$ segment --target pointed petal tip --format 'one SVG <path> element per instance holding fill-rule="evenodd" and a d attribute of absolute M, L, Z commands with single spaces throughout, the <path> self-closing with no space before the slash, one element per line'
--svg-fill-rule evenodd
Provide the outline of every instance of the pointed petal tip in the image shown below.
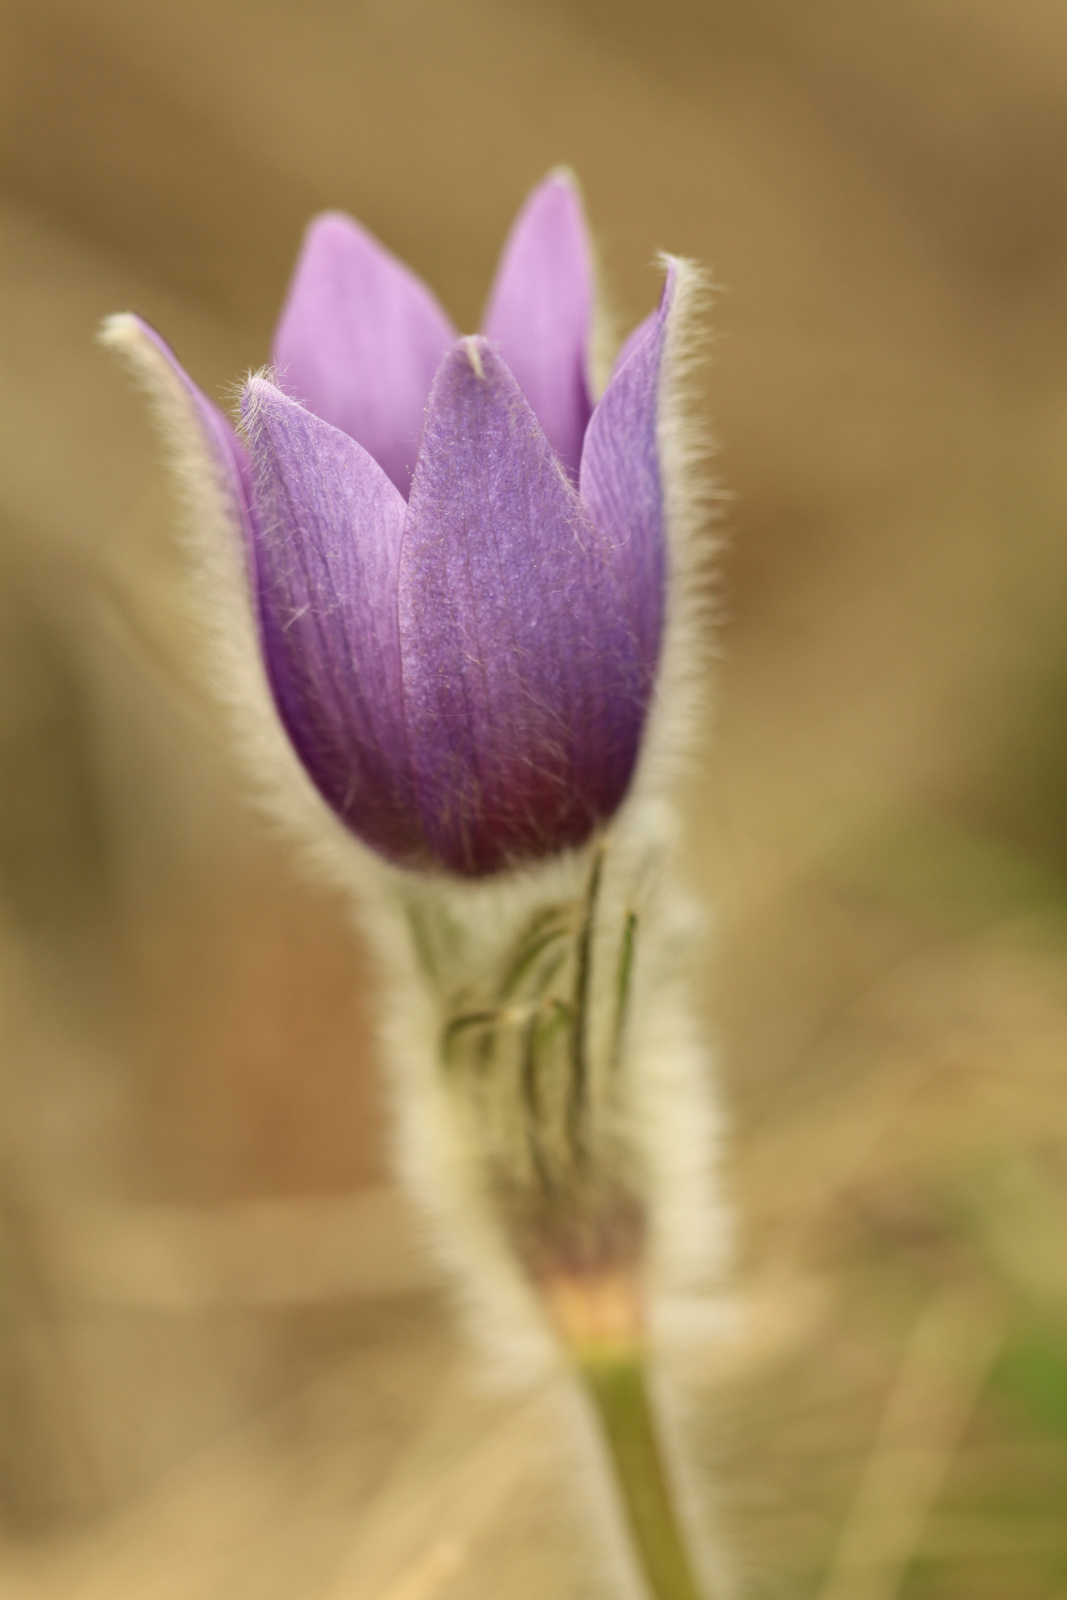
<path fill-rule="evenodd" d="M 515 380 L 495 341 L 479 333 L 462 337 L 446 352 L 435 375 L 427 406 L 432 408 L 442 389 L 451 383 L 461 382 L 471 373 L 478 382 L 494 384 L 499 381 L 503 373 L 507 373 L 511 383 Z"/>
<path fill-rule="evenodd" d="M 332 276 L 340 274 L 342 291 L 358 288 L 406 293 L 409 304 L 413 295 L 422 302 L 421 313 L 434 321 L 436 333 L 441 327 L 451 332 L 451 324 L 433 294 L 417 273 L 367 226 L 341 209 L 330 209 L 315 214 L 306 225 L 285 300 L 275 332 L 276 340 L 293 308 L 293 300 L 309 293 L 314 298 L 322 294 Z"/>
<path fill-rule="evenodd" d="M 241 391 L 239 402 L 239 410 L 242 428 L 245 433 L 251 432 L 260 413 L 262 401 L 268 398 L 274 387 L 260 371 L 249 374 Z"/>
<path fill-rule="evenodd" d="M 528 193 L 516 217 L 511 236 L 521 227 L 568 227 L 576 231 L 582 241 L 582 249 L 587 246 L 587 223 L 581 185 L 573 169 L 565 165 L 558 165 L 550 170 Z"/>
<path fill-rule="evenodd" d="M 704 313 L 723 288 L 704 265 L 691 257 L 664 252 L 659 252 L 655 260 L 664 275 L 658 310 L 661 314 L 668 314 L 677 309 L 683 309 L 687 316 L 694 311 L 698 316 Z"/>
<path fill-rule="evenodd" d="M 305 236 L 317 230 L 324 225 L 339 222 L 345 226 L 358 229 L 362 228 L 351 215 L 338 207 L 329 207 L 312 215 L 305 227 Z"/>
<path fill-rule="evenodd" d="M 404 498 L 373 456 L 360 443 L 287 393 L 273 381 L 273 370 L 269 367 L 249 375 L 240 398 L 241 433 L 250 454 L 261 470 L 285 470 L 283 459 L 305 474 L 308 461 L 317 460 L 320 476 L 335 469 L 350 480 L 373 485 L 376 493 L 384 493 L 391 507 L 404 505 Z M 312 492 L 305 487 L 300 493 L 305 499 Z"/>
<path fill-rule="evenodd" d="M 341 239 L 348 239 L 354 236 L 363 244 L 369 242 L 384 253 L 385 249 L 373 234 L 353 217 L 338 208 L 331 208 L 315 214 L 306 224 L 302 238 L 301 254 L 323 242 L 329 243 L 331 236 Z"/>
<path fill-rule="evenodd" d="M 218 409 L 191 379 L 168 342 L 146 319 L 134 312 L 120 312 L 105 317 L 96 331 L 97 342 L 123 359 L 137 382 L 147 393 L 158 401 L 165 395 L 173 395 L 176 387 L 192 400 L 203 421 L 210 415 L 226 428 L 230 425 Z M 208 426 L 213 432 L 216 425 L 213 420 Z"/>
<path fill-rule="evenodd" d="M 268 376 L 269 369 L 262 368 L 255 371 L 249 372 L 241 393 L 241 401 L 242 413 L 247 405 L 254 405 L 260 397 L 271 392 L 280 394 L 282 393 Z"/>
<path fill-rule="evenodd" d="M 102 346 L 133 358 L 149 346 L 173 364 L 175 359 L 169 345 L 151 324 L 137 313 L 127 312 L 111 313 L 103 318 L 96 331 L 95 339 Z"/>
<path fill-rule="evenodd" d="M 301 402 L 290 395 L 275 381 L 276 373 L 272 367 L 268 366 L 249 373 L 240 394 L 239 407 L 242 422 L 246 430 L 255 425 L 256 420 L 264 410 L 280 413 L 294 410 L 302 412 L 308 409 Z"/>
<path fill-rule="evenodd" d="M 554 185 L 567 191 L 580 201 L 581 197 L 581 185 L 573 168 L 568 163 L 562 163 L 552 167 L 535 191 Z"/>
<path fill-rule="evenodd" d="M 141 319 L 131 312 L 120 312 L 106 315 L 98 325 L 95 337 L 102 346 L 114 348 L 126 345 L 141 329 Z"/>
<path fill-rule="evenodd" d="M 457 353 L 461 352 L 463 357 L 478 380 L 485 381 L 490 357 L 496 357 L 490 344 L 482 335 L 472 335 L 464 338 L 460 341 Z M 448 363 L 450 357 L 446 356 L 444 365 Z"/>
<path fill-rule="evenodd" d="M 683 258 L 661 251 L 656 259 L 664 274 L 658 308 L 661 314 L 666 314 L 670 310 L 677 292 L 679 281 L 688 265 Z"/>

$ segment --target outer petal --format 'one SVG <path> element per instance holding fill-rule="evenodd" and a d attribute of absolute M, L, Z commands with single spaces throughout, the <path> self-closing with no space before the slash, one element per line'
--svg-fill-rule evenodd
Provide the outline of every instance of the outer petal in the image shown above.
<path fill-rule="evenodd" d="M 614 562 L 645 681 L 651 686 L 659 656 L 664 620 L 666 565 L 664 509 L 657 432 L 662 364 L 675 296 L 675 270 L 670 267 L 658 310 L 626 341 L 612 377 L 590 420 L 583 452 L 580 477 L 580 496 L 595 524 L 612 543 Z"/>
<path fill-rule="evenodd" d="M 435 298 L 419 278 L 354 221 L 339 213 L 326 213 L 311 222 L 275 335 L 273 357 L 286 390 L 303 401 L 317 415 L 349 435 L 369 452 L 405 497 L 409 490 L 430 384 L 445 352 L 457 336 Z"/>
<path fill-rule="evenodd" d="M 123 352 L 147 382 L 152 383 L 151 366 L 161 361 L 172 380 L 176 380 L 196 419 L 217 472 L 220 487 L 242 529 L 247 549 L 251 550 L 253 542 L 253 516 L 250 468 L 247 453 L 228 419 L 192 380 L 178 361 L 168 343 L 147 321 L 133 313 L 122 313 L 106 318 L 101 335 L 103 342 Z"/>
<path fill-rule="evenodd" d="M 589 245 L 581 202 L 569 177 L 554 174 L 535 190 L 522 209 L 505 246 L 491 293 L 483 327 L 484 334 L 497 344 L 549 440 L 576 482 L 584 434 L 591 410 L 587 371 L 594 288 Z"/>
<path fill-rule="evenodd" d="M 254 468 L 257 517 L 256 575 L 263 647 L 277 707 L 293 744 L 317 787 L 342 820 L 368 844 L 394 860 L 415 865 L 423 851 L 413 808 L 402 714 L 400 653 L 396 608 L 397 569 L 405 509 L 403 498 L 363 447 L 259 378 L 251 380 L 241 401 Z"/>
<path fill-rule="evenodd" d="M 591 525 L 514 378 L 498 355 L 483 340 L 466 340 L 453 349 L 435 380 L 410 501 L 400 572 L 399 598 L 404 690 L 416 795 L 424 832 L 437 857 L 454 872 L 475 876 L 580 843 L 621 802 L 635 762 L 647 695 L 632 634 L 622 614 L 611 544 Z"/>

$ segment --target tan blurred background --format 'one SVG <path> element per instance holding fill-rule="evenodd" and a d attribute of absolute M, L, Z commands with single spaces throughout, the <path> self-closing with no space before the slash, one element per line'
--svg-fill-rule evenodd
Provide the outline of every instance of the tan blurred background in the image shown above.
<path fill-rule="evenodd" d="M 599 1592 L 596 1555 L 563 1488 L 549 1412 L 479 1392 L 408 1214 L 389 1186 L 364 960 L 332 899 L 307 885 L 246 806 L 218 719 L 195 687 L 176 597 L 172 506 L 141 403 L 91 340 L 104 313 L 136 308 L 160 327 L 209 393 L 261 363 L 305 219 L 323 205 L 349 209 L 430 280 L 462 327 L 475 325 L 502 235 L 529 186 L 560 160 L 580 173 L 621 327 L 651 305 L 659 247 L 702 259 L 721 287 L 703 392 L 726 502 L 715 720 L 686 798 L 692 871 L 718 916 L 702 1003 L 719 1040 L 733 1139 L 723 1175 L 739 1206 L 741 1317 L 731 1339 L 701 1349 L 688 1388 L 700 1468 L 748 1594 L 833 1600 L 1063 1600 L 1067 1584 L 1067 14 L 1059 0 L 425 0 L 1 1 L 0 32 L 0 1592 L 28 1600 L 420 1600 Z"/>

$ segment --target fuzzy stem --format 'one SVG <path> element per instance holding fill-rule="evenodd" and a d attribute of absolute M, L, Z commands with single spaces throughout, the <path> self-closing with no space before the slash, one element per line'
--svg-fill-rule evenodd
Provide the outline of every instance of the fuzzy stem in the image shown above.
<path fill-rule="evenodd" d="M 638 1561 L 653 1600 L 703 1600 L 680 1527 L 658 1435 L 648 1387 L 646 1365 L 640 1353 L 611 1353 L 594 1353 L 581 1359 L 578 1370 L 597 1414 Z"/>

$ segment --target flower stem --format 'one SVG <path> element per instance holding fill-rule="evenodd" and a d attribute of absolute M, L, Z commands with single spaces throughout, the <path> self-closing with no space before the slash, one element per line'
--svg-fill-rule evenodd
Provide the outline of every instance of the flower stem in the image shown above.
<path fill-rule="evenodd" d="M 653 1600 L 703 1600 L 680 1527 L 658 1435 L 648 1387 L 646 1365 L 640 1354 L 611 1353 L 593 1353 L 581 1359 L 578 1370 L 597 1414 L 638 1561 Z"/>

